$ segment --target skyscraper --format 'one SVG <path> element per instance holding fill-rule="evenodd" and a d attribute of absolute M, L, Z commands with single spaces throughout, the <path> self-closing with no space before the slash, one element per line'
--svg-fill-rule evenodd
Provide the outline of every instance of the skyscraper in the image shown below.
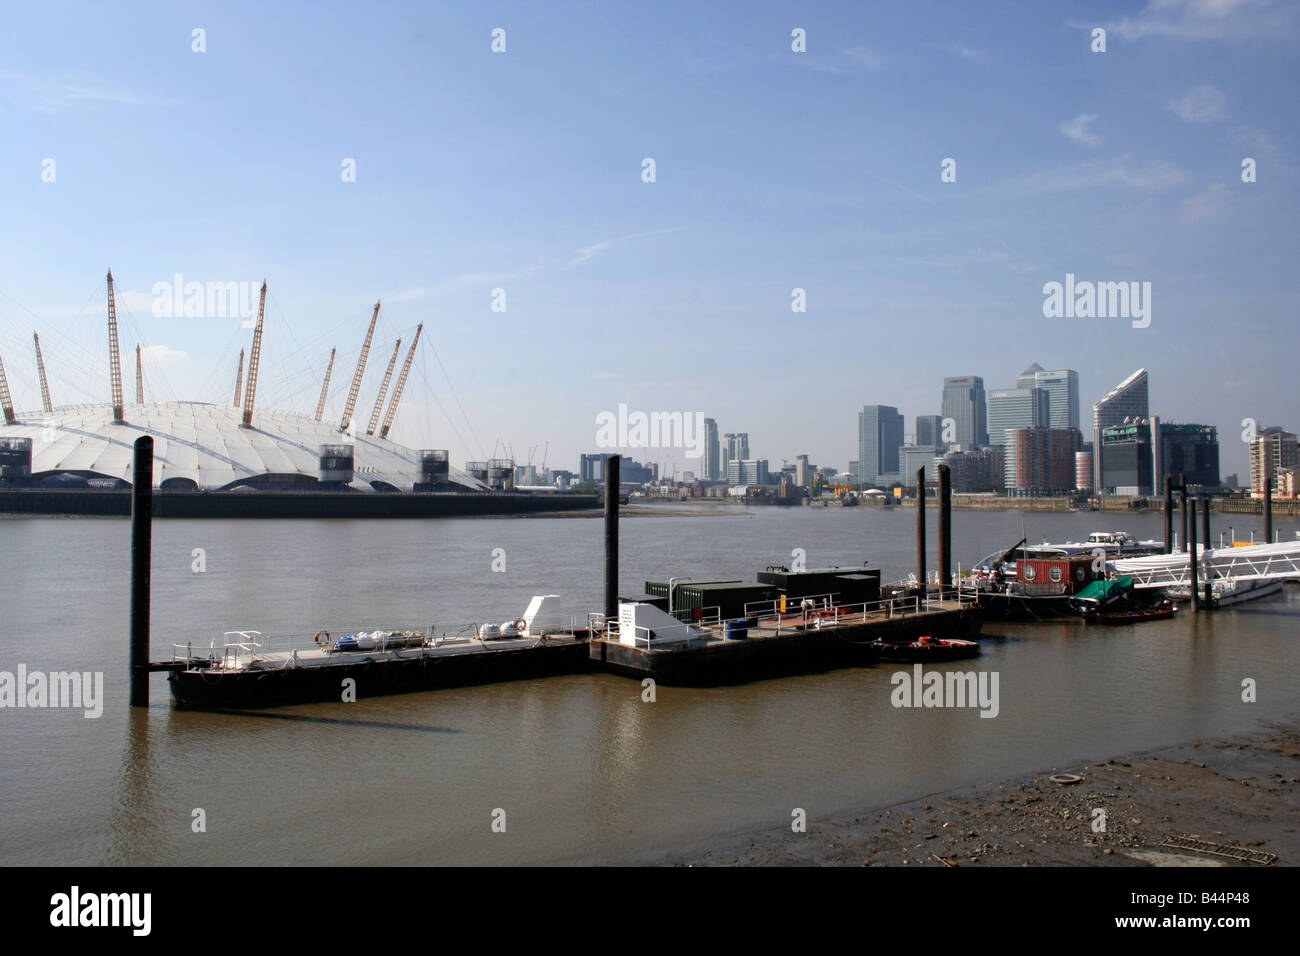
<path fill-rule="evenodd" d="M 1032 386 L 1026 387 L 1021 386 L 1013 389 L 995 389 L 990 391 L 988 397 L 988 415 L 989 445 L 1001 446 L 1007 442 L 1006 430 L 1049 427 L 1049 395 L 1047 390 Z"/>
<path fill-rule="evenodd" d="M 1278 477 L 1288 470 L 1300 467 L 1300 447 L 1297 443 L 1297 435 L 1277 426 L 1261 428 L 1250 444 L 1251 492 L 1253 497 L 1262 497 L 1265 478 L 1274 477 L 1275 495 L 1279 484 Z"/>
<path fill-rule="evenodd" d="M 883 480 L 895 480 L 901 473 L 900 450 L 903 444 L 904 420 L 896 407 L 880 405 L 865 405 L 859 415 L 859 439 L 858 480 L 864 483 L 877 483 Z"/>
<path fill-rule="evenodd" d="M 915 420 L 915 428 L 914 445 L 919 446 L 942 446 L 946 444 L 942 439 L 942 415 L 918 415 Z"/>
<path fill-rule="evenodd" d="M 955 424 L 955 442 L 965 450 L 988 445 L 987 406 L 983 378 L 978 376 L 945 377 L 941 411 L 943 418 L 953 420 Z"/>
<path fill-rule="evenodd" d="M 1054 429 L 1080 428 L 1078 372 L 1068 369 L 1045 371 L 1035 362 L 1017 378 L 1017 388 L 1043 388 L 1049 393 L 1049 426 Z M 990 427 L 991 436 L 994 430 Z"/>
<path fill-rule="evenodd" d="M 744 460 L 749 458 L 748 433 L 726 433 L 721 444 L 720 469 L 720 479 L 728 478 L 731 460 Z"/>
<path fill-rule="evenodd" d="M 1105 453 L 1102 443 L 1102 435 L 1105 428 L 1121 424 L 1127 419 L 1149 419 L 1148 382 L 1147 370 L 1143 368 L 1133 373 L 1093 406 L 1094 488 L 1101 494 L 1105 489 L 1102 480 Z"/>
<path fill-rule="evenodd" d="M 716 421 L 710 418 L 704 418 L 704 446 L 703 479 L 713 481 L 720 480 L 722 473 L 720 461 L 720 448 L 719 435 Z"/>

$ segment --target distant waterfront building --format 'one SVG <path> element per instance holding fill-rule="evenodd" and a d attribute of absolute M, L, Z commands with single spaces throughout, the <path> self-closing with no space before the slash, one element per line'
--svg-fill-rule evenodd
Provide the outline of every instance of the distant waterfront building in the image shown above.
<path fill-rule="evenodd" d="M 725 481 L 729 473 L 730 461 L 738 459 L 743 460 L 750 458 L 748 433 L 726 433 L 723 437 L 721 448 L 720 473 L 720 478 Z"/>
<path fill-rule="evenodd" d="M 810 464 L 808 455 L 798 455 L 794 467 L 794 484 L 799 487 L 807 488 L 811 487 L 813 475 L 816 467 Z"/>
<path fill-rule="evenodd" d="M 1080 428 L 1079 388 L 1077 371 L 1067 369 L 1047 371 L 1034 363 L 1017 378 L 1017 388 L 1042 388 L 1049 394 L 1049 419 L 1044 425 L 1056 429 Z M 990 435 L 994 434 L 992 421 L 990 419 Z"/>
<path fill-rule="evenodd" d="M 598 453 L 594 454 L 580 454 L 579 482 L 600 482 L 604 481 L 605 464 L 614 453 Z"/>
<path fill-rule="evenodd" d="M 1107 487 L 1103 479 L 1103 473 L 1106 466 L 1106 449 L 1102 439 L 1104 428 L 1120 424 L 1127 419 L 1145 419 L 1149 417 L 1148 377 L 1146 368 L 1142 368 L 1133 373 L 1093 406 L 1094 489 L 1103 493 Z"/>
<path fill-rule="evenodd" d="M 1005 453 L 1004 484 L 1007 494 L 1018 496 L 1050 495 L 1073 491 L 1077 485 L 1075 454 L 1080 450 L 1081 437 L 1077 429 L 1054 429 L 1042 427 L 1007 429 L 1003 445 Z"/>
<path fill-rule="evenodd" d="M 769 464 L 768 460 L 742 459 L 731 459 L 728 464 L 728 485 L 733 486 L 766 485 L 771 483 L 769 471 Z"/>
<path fill-rule="evenodd" d="M 915 485 L 917 470 L 925 468 L 925 481 L 930 482 L 937 480 L 937 465 L 942 459 L 945 448 L 939 445 L 904 445 L 900 451 L 903 460 L 901 482 L 909 488 Z"/>
<path fill-rule="evenodd" d="M 1007 430 L 1049 427 L 1049 393 L 1044 389 L 1031 386 L 1008 389 L 993 389 L 988 394 L 988 411 L 989 445 L 1001 445 L 1005 443 Z"/>
<path fill-rule="evenodd" d="M 952 491 L 971 492 L 1003 491 L 1005 460 L 1003 447 L 991 446 L 982 449 L 969 451 L 951 451 L 942 456 L 941 462 L 949 466 Z"/>
<path fill-rule="evenodd" d="M 643 464 L 621 455 L 619 470 L 620 483 L 642 484 L 657 479 L 658 469 L 657 464 Z M 605 469 L 607 461 L 617 453 L 601 453 L 597 454 L 580 454 L 579 481 L 584 482 L 603 482 L 605 478 Z"/>
<path fill-rule="evenodd" d="M 1252 497 L 1262 497 L 1265 478 L 1274 477 L 1275 493 L 1280 483 L 1279 479 L 1283 473 L 1300 468 L 1300 451 L 1297 444 L 1297 435 L 1277 426 L 1260 429 L 1250 444 L 1251 489 Z"/>
<path fill-rule="evenodd" d="M 707 480 L 719 480 L 722 474 L 720 460 L 721 450 L 716 420 L 709 418 L 704 418 L 704 446 L 703 477 Z"/>
<path fill-rule="evenodd" d="M 915 420 L 915 426 L 914 445 L 919 446 L 941 446 L 946 448 L 946 444 L 942 438 L 943 430 L 942 423 L 943 419 L 941 415 L 918 415 Z"/>
<path fill-rule="evenodd" d="M 942 418 L 951 418 L 955 424 L 954 443 L 961 445 L 964 451 L 989 445 L 987 414 L 987 404 L 983 378 L 978 376 L 945 377 L 941 408 Z"/>
<path fill-rule="evenodd" d="M 1216 427 L 1211 425 L 1160 422 L 1158 417 L 1135 419 L 1107 427 L 1102 434 L 1102 447 L 1105 458 L 1102 482 L 1108 492 L 1124 496 L 1145 496 L 1163 492 L 1163 474 L 1172 474 L 1177 481 L 1179 475 L 1186 475 L 1187 484 L 1207 488 L 1217 488 L 1220 484 L 1218 436 Z"/>
<path fill-rule="evenodd" d="M 859 481 L 865 484 L 875 484 L 896 479 L 901 475 L 900 451 L 904 442 L 904 419 L 895 406 L 865 405 L 859 415 L 858 443 L 859 453 L 857 476 Z"/>
<path fill-rule="evenodd" d="M 1093 455 L 1091 451 L 1076 451 L 1075 456 L 1075 482 L 1076 490 L 1083 491 L 1091 491 L 1093 483 Z"/>

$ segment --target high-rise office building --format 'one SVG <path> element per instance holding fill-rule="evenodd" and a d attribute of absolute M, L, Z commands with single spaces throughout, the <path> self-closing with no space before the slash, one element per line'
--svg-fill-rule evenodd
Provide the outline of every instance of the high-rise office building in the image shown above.
<path fill-rule="evenodd" d="M 1077 429 L 1053 429 L 1045 427 L 1008 429 L 1005 440 L 1004 485 L 1009 495 L 1048 495 L 1072 491 L 1076 488 L 1075 454 L 1080 450 L 1081 436 Z"/>
<path fill-rule="evenodd" d="M 915 426 L 914 445 L 919 446 L 940 446 L 947 447 L 942 438 L 942 415 L 918 415 L 915 420 Z"/>
<path fill-rule="evenodd" d="M 859 415 L 859 439 L 858 480 L 864 483 L 879 483 L 883 480 L 896 480 L 901 474 L 900 450 L 904 442 L 904 419 L 895 406 L 865 405 Z"/>
<path fill-rule="evenodd" d="M 798 455 L 794 467 L 794 484 L 799 487 L 806 488 L 811 487 L 813 475 L 815 471 L 815 467 L 810 464 L 808 455 Z"/>
<path fill-rule="evenodd" d="M 1149 416 L 1148 378 L 1146 369 L 1142 368 L 1133 373 L 1093 406 L 1094 488 L 1101 494 L 1108 489 L 1103 482 L 1106 452 L 1102 440 L 1103 430 L 1111 426 L 1121 424 L 1127 419 L 1145 419 Z"/>
<path fill-rule="evenodd" d="M 1068 369 L 1047 371 L 1034 363 L 1017 378 L 1017 388 L 1040 388 L 1046 390 L 1049 396 L 1049 420 L 1047 426 L 1055 429 L 1080 428 L 1078 371 Z M 990 434 L 995 434 L 990 421 Z"/>
<path fill-rule="evenodd" d="M 1006 433 L 1008 429 L 1039 428 L 1049 427 L 1049 393 L 1044 389 L 1031 386 L 1008 389 L 993 389 L 988 394 L 988 417 L 989 445 L 1004 445 L 1007 440 Z"/>
<path fill-rule="evenodd" d="M 769 462 L 765 460 L 741 459 L 731 459 L 728 464 L 728 484 L 732 486 L 745 485 L 766 485 L 771 483 L 769 471 Z"/>
<path fill-rule="evenodd" d="M 703 476 L 705 480 L 713 481 L 720 480 L 722 473 L 721 461 L 720 456 L 721 452 L 718 429 L 716 421 L 710 418 L 704 418 L 704 449 Z"/>
<path fill-rule="evenodd" d="M 721 445 L 720 468 L 720 478 L 725 480 L 729 474 L 729 462 L 737 459 L 742 460 L 749 458 L 748 433 L 725 433 Z"/>
<path fill-rule="evenodd" d="M 1144 419 L 1132 419 L 1103 429 L 1102 446 L 1106 460 L 1102 475 L 1103 488 L 1122 496 L 1142 496 L 1160 493 L 1163 487 L 1163 476 L 1170 473 L 1176 481 L 1183 474 L 1189 485 L 1211 488 L 1220 486 L 1218 430 L 1211 425 L 1160 422 L 1157 416 Z"/>
<path fill-rule="evenodd" d="M 1276 426 L 1271 426 L 1259 430 L 1250 444 L 1251 491 L 1253 497 L 1262 497 L 1265 478 L 1274 477 L 1275 496 L 1280 496 L 1279 479 L 1283 473 L 1300 467 L 1300 448 L 1297 443 L 1297 435 Z"/>
<path fill-rule="evenodd" d="M 987 421 L 987 405 L 983 378 L 978 376 L 945 377 L 941 410 L 943 418 L 953 420 L 955 424 L 954 441 L 966 450 L 989 445 Z"/>

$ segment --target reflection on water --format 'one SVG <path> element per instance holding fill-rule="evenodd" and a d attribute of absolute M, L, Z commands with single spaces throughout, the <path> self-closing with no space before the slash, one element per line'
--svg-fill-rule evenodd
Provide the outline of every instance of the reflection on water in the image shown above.
<path fill-rule="evenodd" d="M 165 677 L 154 676 L 154 706 L 133 712 L 125 706 L 127 524 L 117 520 L 4 521 L 0 576 L 7 615 L 0 637 L 0 668 L 104 670 L 105 716 L 86 721 L 79 711 L 6 710 L 0 778 L 6 812 L 0 826 L 0 862 L 88 864 L 622 862 L 719 835 L 788 824 L 794 806 L 814 820 L 1032 770 L 1256 726 L 1300 709 L 1296 640 L 1300 590 L 1230 611 L 1119 628 L 1090 628 L 1071 622 L 990 626 L 983 657 L 943 667 L 998 671 L 1001 696 L 997 719 L 980 719 L 977 709 L 893 709 L 890 664 L 714 689 L 658 688 L 656 702 L 643 703 L 639 682 L 609 675 L 570 676 L 359 701 L 215 714 L 174 711 L 166 702 Z M 417 522 L 161 522 L 155 526 L 153 657 L 169 656 L 171 643 L 206 644 L 230 628 L 309 634 L 322 627 L 437 623 L 442 626 L 515 618 L 533 593 L 559 593 L 576 615 L 600 604 L 600 521 L 588 519 L 464 520 Z M 673 575 L 745 578 L 803 547 L 810 566 L 870 562 L 892 580 L 911 571 L 915 513 L 863 509 L 763 510 L 740 516 L 624 519 L 621 590 L 639 594 L 643 580 Z M 1159 515 L 1025 515 L 1030 541 L 1123 529 L 1145 538 L 1160 534 Z M 954 556 L 965 564 L 1020 537 L 1021 514 L 956 511 Z M 1244 677 L 1259 681 L 1259 703 L 1240 702 Z M 207 572 L 191 571 L 194 547 L 207 550 Z M 508 573 L 490 570 L 496 547 L 506 549 Z M 491 832 L 492 812 L 506 811 L 506 833 Z M 1251 519 L 1233 515 L 1237 538 L 1248 537 Z M 192 832 L 193 810 L 205 811 L 207 833 Z"/>

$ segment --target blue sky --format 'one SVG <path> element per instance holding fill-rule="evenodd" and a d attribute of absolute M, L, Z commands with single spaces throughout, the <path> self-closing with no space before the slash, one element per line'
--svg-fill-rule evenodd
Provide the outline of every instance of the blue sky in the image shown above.
<path fill-rule="evenodd" d="M 1029 363 L 1079 369 L 1085 407 L 1139 366 L 1150 368 L 1153 410 L 1167 419 L 1219 424 L 1225 472 L 1246 470 L 1241 419 L 1300 427 L 1296 404 L 1297 7 L 1260 0 L 1137 0 L 1099 3 L 662 4 L 166 4 L 9 6 L 0 35 L 0 351 L 19 408 L 39 408 L 30 334 L 39 330 L 56 404 L 107 399 L 103 272 L 113 267 L 123 307 L 123 351 L 145 344 L 148 398 L 229 401 L 238 353 L 251 337 L 235 318 L 155 318 L 150 290 L 180 272 L 188 281 L 269 281 L 272 296 L 258 405 L 313 411 L 331 345 L 339 348 L 329 413 L 337 417 L 374 299 L 385 301 L 360 405 L 366 418 L 394 340 L 425 322 L 425 340 L 395 434 L 415 447 L 449 447 L 457 464 L 508 443 L 518 460 L 549 441 L 549 465 L 574 468 L 579 451 L 595 451 L 595 415 L 616 408 L 703 411 L 725 431 L 749 431 L 753 454 L 845 466 L 856 454 L 856 413 L 863 403 L 897 404 L 907 417 L 938 412 L 943 375 L 982 374 L 988 388 L 1007 387 Z M 1151 282 L 1152 325 L 1138 330 L 1123 319 L 1045 319 L 1042 286 L 1069 273 L 1086 280 Z M 1257 182 L 1241 182 L 1242 157 L 1257 160 Z M 1091 52 L 1091 29 L 1107 29 L 1106 53 Z M 939 181 L 943 158 L 956 159 L 957 182 Z M 791 312 L 793 288 L 806 290 L 807 312 Z M 792 52 L 792 29 L 806 30 L 807 53 Z M 495 27 L 506 30 L 506 53 L 489 49 Z M 642 182 L 642 158 L 656 160 L 656 182 Z M 506 289 L 506 312 L 492 312 L 492 289 Z M 206 53 L 191 51 L 193 29 L 205 30 Z M 356 160 L 356 182 L 342 182 L 341 163 Z M 55 160 L 56 181 L 42 182 L 42 160 Z"/>

